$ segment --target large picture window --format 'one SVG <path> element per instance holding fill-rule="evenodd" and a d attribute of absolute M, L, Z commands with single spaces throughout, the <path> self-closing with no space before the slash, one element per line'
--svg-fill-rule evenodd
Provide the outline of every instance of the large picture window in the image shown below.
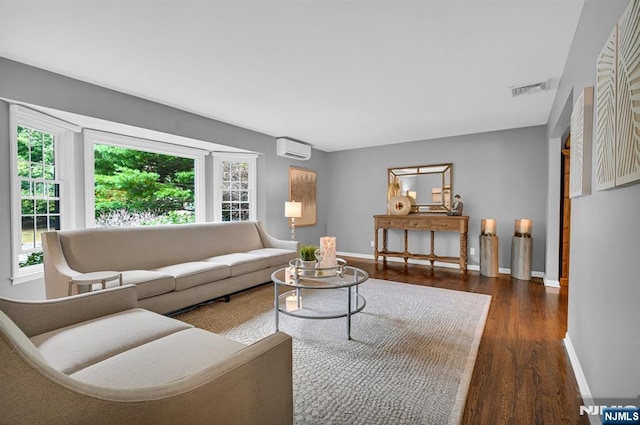
<path fill-rule="evenodd" d="M 203 192 L 198 183 L 205 180 L 197 176 L 204 171 L 204 158 L 207 152 L 183 147 L 175 147 L 156 142 L 119 135 L 91 131 L 84 134 L 90 148 L 85 150 L 85 165 L 89 181 L 86 199 L 91 207 L 86 219 L 88 226 L 105 227 L 128 227 L 132 226 L 191 223 L 199 220 L 204 203 L 200 196 Z"/>
<path fill-rule="evenodd" d="M 193 159 L 95 143 L 94 148 L 95 217 L 97 227 L 112 227 L 161 224 L 178 224 L 195 222 L 195 167 Z"/>

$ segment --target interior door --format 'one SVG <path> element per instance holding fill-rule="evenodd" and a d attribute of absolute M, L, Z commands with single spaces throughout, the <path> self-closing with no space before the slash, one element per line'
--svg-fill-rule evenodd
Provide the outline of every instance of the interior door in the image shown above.
<path fill-rule="evenodd" d="M 561 220 L 560 233 L 560 283 L 561 287 L 567 287 L 569 283 L 570 232 L 571 210 L 571 200 L 569 196 L 570 147 L 570 135 L 564 143 L 564 148 L 561 152 L 563 157 L 561 162 L 562 170 L 561 177 L 562 175 L 561 188 L 562 198 L 560 215 Z"/>

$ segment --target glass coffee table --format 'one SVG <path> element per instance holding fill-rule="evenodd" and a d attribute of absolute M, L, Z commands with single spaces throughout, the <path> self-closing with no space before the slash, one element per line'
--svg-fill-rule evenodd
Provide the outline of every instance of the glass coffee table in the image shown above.
<path fill-rule="evenodd" d="M 366 304 L 365 298 L 359 294 L 358 287 L 370 277 L 364 270 L 346 265 L 346 261 L 339 259 L 336 266 L 309 269 L 301 266 L 299 259 L 295 259 L 290 262 L 290 266 L 276 270 L 271 276 L 274 283 L 274 306 L 276 331 L 279 331 L 279 315 L 282 313 L 293 317 L 307 319 L 331 319 L 347 317 L 347 338 L 351 340 L 351 316 L 363 310 Z"/>

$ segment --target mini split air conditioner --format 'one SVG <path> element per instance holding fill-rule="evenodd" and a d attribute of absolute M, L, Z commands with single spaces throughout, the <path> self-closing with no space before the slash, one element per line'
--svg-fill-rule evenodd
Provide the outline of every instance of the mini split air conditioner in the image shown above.
<path fill-rule="evenodd" d="M 311 146 L 285 137 L 280 137 L 276 139 L 277 145 L 277 155 L 280 156 L 300 160 L 309 160 L 311 156 Z"/>
<path fill-rule="evenodd" d="M 512 97 L 514 97 L 522 95 L 535 93 L 541 91 L 545 91 L 550 88 L 550 84 L 549 80 L 545 80 L 540 82 L 518 86 L 510 87 L 512 93 Z"/>

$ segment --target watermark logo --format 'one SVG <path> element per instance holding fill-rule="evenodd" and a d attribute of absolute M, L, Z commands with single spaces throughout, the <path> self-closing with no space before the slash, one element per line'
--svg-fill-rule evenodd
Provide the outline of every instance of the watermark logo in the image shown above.
<path fill-rule="evenodd" d="M 591 415 L 604 416 L 605 410 L 610 409 L 639 409 L 635 406 L 631 405 L 624 406 L 606 405 L 580 405 L 580 415 Z"/>
<path fill-rule="evenodd" d="M 615 424 L 626 425 L 640 425 L 640 396 L 636 399 L 616 400 L 607 400 L 603 399 L 595 400 L 595 404 L 585 405 L 580 405 L 580 415 L 598 416 L 601 418 L 603 425 Z"/>
<path fill-rule="evenodd" d="M 602 419 L 603 425 L 614 424 L 640 424 L 640 408 L 633 406 L 628 406 L 626 407 L 610 407 L 603 409 Z"/>

